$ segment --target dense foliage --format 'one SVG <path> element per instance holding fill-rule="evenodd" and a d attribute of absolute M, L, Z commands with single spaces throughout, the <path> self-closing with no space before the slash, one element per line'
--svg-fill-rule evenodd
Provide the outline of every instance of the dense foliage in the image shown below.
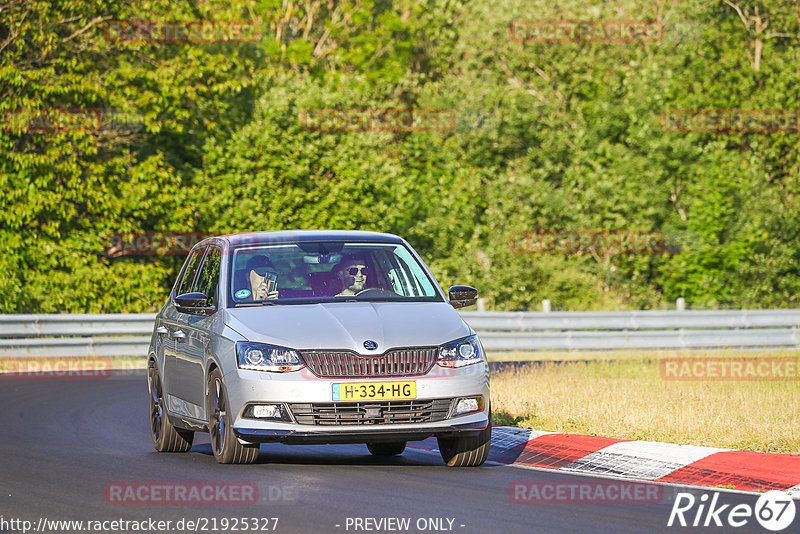
<path fill-rule="evenodd" d="M 109 257 L 104 252 L 108 234 L 171 231 L 215 233 L 291 228 L 350 228 L 394 232 L 406 238 L 424 257 L 444 286 L 460 282 L 478 287 L 491 309 L 534 310 L 545 297 L 558 309 L 668 308 L 681 296 L 693 307 L 797 307 L 800 296 L 800 132 L 714 133 L 664 131 L 662 116 L 666 110 L 800 110 L 800 14 L 794 0 L 679 0 L 595 2 L 502 1 L 368 0 L 248 1 L 0 0 L 0 241 L 0 313 L 155 311 L 183 260 L 176 256 Z M 661 232 L 671 247 L 659 254 L 524 254 L 509 245 L 515 234 L 539 230 Z M 518 19 L 659 19 L 664 33 L 656 42 L 516 42 L 510 38 L 509 23 Z M 314 131 L 301 122 L 304 111 L 320 109 L 453 109 L 456 123 L 449 131 Z M 139 20 L 247 22 L 260 27 L 260 38 L 246 42 L 170 43 L 115 39 L 108 33 L 109 22 Z M 88 129 L 37 129 L 12 120 L 23 110 L 100 110 L 126 120 Z"/>

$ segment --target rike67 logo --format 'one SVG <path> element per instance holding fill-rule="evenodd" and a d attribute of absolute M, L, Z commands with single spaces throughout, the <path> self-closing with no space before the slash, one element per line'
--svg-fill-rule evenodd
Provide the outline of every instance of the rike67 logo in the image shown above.
<path fill-rule="evenodd" d="M 708 493 L 702 493 L 698 499 L 691 493 L 678 493 L 670 514 L 667 526 L 679 525 L 683 527 L 689 526 L 696 527 L 720 526 L 727 525 L 736 528 L 741 527 L 751 522 L 753 517 L 764 528 L 770 531 L 782 531 L 791 525 L 796 515 L 796 504 L 787 493 L 774 490 L 767 492 L 760 496 L 753 507 L 747 503 L 733 506 L 729 504 L 718 504 L 720 493 L 714 492 L 711 498 Z"/>

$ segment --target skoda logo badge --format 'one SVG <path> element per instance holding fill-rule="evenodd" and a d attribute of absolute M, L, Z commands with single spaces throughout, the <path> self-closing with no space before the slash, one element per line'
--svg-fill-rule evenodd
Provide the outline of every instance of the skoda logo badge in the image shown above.
<path fill-rule="evenodd" d="M 376 342 L 372 340 L 366 340 L 363 344 L 364 347 L 368 350 L 376 350 L 378 346 Z"/>

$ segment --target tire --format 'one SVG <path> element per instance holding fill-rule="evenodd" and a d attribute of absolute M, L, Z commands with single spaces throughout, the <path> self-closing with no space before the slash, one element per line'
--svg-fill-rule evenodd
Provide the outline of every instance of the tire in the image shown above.
<path fill-rule="evenodd" d="M 193 431 L 176 428 L 168 420 L 162 385 L 156 364 L 152 361 L 148 367 L 148 378 L 151 438 L 155 449 L 160 452 L 186 452 L 190 450 L 193 442 L 194 435 Z"/>
<path fill-rule="evenodd" d="M 476 436 L 467 437 L 445 438 L 441 437 L 437 438 L 440 454 L 447 465 L 453 467 L 474 467 L 482 465 L 486 460 L 488 456 L 491 440 L 491 432 L 492 426 L 490 413 L 487 428 L 483 430 Z"/>
<path fill-rule="evenodd" d="M 208 416 L 208 425 L 212 450 L 216 460 L 222 464 L 249 464 L 255 461 L 260 452 L 258 444 L 245 445 L 240 442 L 230 426 L 230 417 L 227 404 L 227 396 L 221 373 L 218 369 L 214 369 L 209 376 L 206 398 L 206 408 Z"/>
<path fill-rule="evenodd" d="M 400 442 L 377 442 L 367 443 L 367 448 L 372 455 L 380 457 L 385 457 L 396 456 L 402 454 L 406 447 L 406 441 L 402 441 Z"/>

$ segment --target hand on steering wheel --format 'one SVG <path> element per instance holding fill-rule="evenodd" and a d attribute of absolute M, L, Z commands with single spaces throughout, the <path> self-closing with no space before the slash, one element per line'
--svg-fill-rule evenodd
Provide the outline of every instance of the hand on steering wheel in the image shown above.
<path fill-rule="evenodd" d="M 381 288 L 366 288 L 356 293 L 355 296 L 361 296 L 369 293 L 375 296 L 397 296 L 398 294 L 393 291 Z"/>

